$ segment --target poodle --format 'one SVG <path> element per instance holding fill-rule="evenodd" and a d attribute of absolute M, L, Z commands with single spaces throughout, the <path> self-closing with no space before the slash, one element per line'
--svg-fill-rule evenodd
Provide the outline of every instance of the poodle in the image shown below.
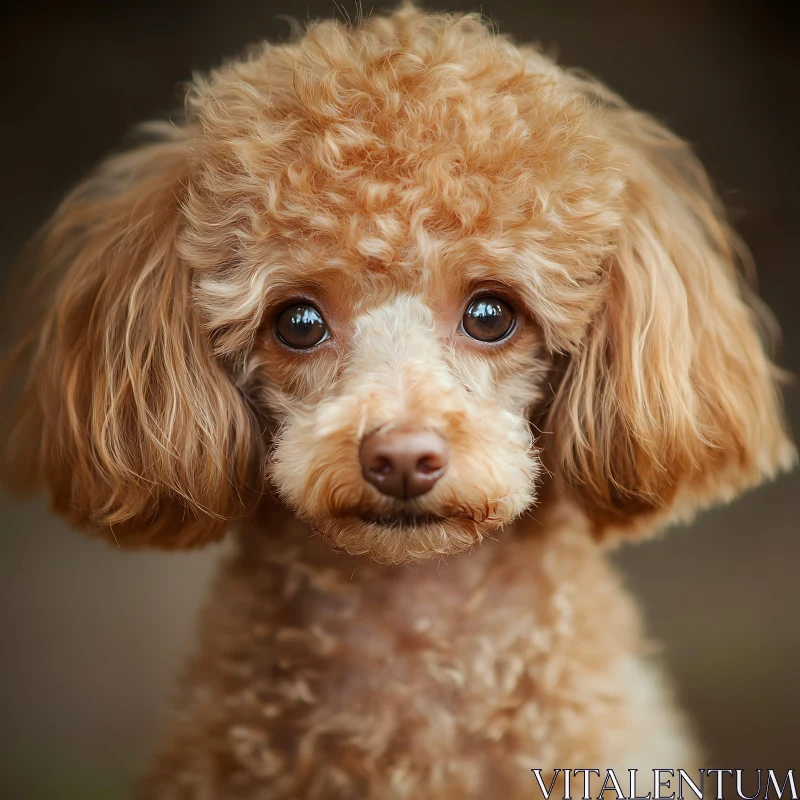
<path fill-rule="evenodd" d="M 690 728 L 652 656 L 636 609 L 606 556 L 610 543 L 641 538 L 775 475 L 795 461 L 777 390 L 780 375 L 762 344 L 764 314 L 742 274 L 748 260 L 695 156 L 685 143 L 588 76 L 562 69 L 535 47 L 517 45 L 472 14 L 428 13 L 409 5 L 350 24 L 318 21 L 289 43 L 267 44 L 191 82 L 180 122 L 150 125 L 136 146 L 112 157 L 66 197 L 32 247 L 38 269 L 54 277 L 43 316 L 12 357 L 21 375 L 6 448 L 8 481 L 21 489 L 46 488 L 57 513 L 119 547 L 194 548 L 230 535 L 236 546 L 221 568 L 163 743 L 140 791 L 147 800 L 335 798 L 518 798 L 536 796 L 539 775 L 562 792 L 563 768 L 692 768 L 702 763 Z"/>

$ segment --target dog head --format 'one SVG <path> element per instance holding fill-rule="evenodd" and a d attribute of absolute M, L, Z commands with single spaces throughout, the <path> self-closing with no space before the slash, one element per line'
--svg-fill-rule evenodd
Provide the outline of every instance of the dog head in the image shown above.
<path fill-rule="evenodd" d="M 193 83 L 181 127 L 155 127 L 153 140 L 110 160 L 66 199 L 36 245 L 39 259 L 59 276 L 45 321 L 28 340 L 30 365 L 10 436 L 10 480 L 23 486 L 48 485 L 58 511 L 127 545 L 187 546 L 216 538 L 235 520 L 250 515 L 270 489 L 336 547 L 393 563 L 466 549 L 519 516 L 534 503 L 540 478 L 585 510 L 597 532 L 636 530 L 736 493 L 790 463 L 794 454 L 783 427 L 773 374 L 737 269 L 739 248 L 694 157 L 683 143 L 598 85 L 560 69 L 536 50 L 516 47 L 471 16 L 429 15 L 409 7 L 350 28 L 330 21 L 314 25 L 295 43 L 266 47 Z"/>

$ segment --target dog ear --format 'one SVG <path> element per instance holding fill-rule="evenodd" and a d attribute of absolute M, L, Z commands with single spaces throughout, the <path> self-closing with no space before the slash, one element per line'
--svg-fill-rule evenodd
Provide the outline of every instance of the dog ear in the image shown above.
<path fill-rule="evenodd" d="M 213 357 L 191 302 L 190 271 L 176 253 L 176 239 L 181 224 L 180 199 L 188 178 L 189 133 L 169 126 L 156 140 L 112 159 L 66 198 L 34 246 L 36 269 L 54 273 L 55 295 L 38 327 L 22 345 L 14 360 L 28 364 L 8 434 L 6 473 L 12 488 L 48 487 L 55 509 L 74 523 L 116 539 L 119 545 L 193 546 L 221 536 L 230 520 L 243 516 L 260 486 L 261 454 L 257 427 L 230 377 Z"/>
<path fill-rule="evenodd" d="M 604 106 L 611 139 L 618 143 L 626 181 L 626 211 L 608 267 L 608 296 L 580 348 L 569 359 L 546 423 L 555 438 L 555 469 L 587 510 L 597 533 L 637 530 L 638 523 L 689 517 L 697 508 L 724 500 L 791 465 L 795 453 L 786 435 L 776 382 L 778 373 L 766 354 L 758 331 L 765 317 L 756 312 L 757 302 L 738 272 L 746 252 L 728 226 L 704 170 L 687 145 L 644 114 L 635 112 L 610 93 L 587 82 L 581 88 Z"/>

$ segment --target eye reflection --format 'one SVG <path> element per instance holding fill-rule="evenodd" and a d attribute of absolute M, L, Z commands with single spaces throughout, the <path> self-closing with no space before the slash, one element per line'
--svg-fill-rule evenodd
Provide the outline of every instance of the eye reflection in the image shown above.
<path fill-rule="evenodd" d="M 293 304 L 284 309 L 277 318 L 275 328 L 279 339 L 290 347 L 297 349 L 309 349 L 319 344 L 329 338 L 329 332 L 324 319 L 318 310 L 309 304 Z"/>
<path fill-rule="evenodd" d="M 514 327 L 515 319 L 514 311 L 508 303 L 496 297 L 487 295 L 476 298 L 468 307 L 462 319 L 462 329 L 469 337 L 482 342 L 496 342 L 510 335 Z"/>

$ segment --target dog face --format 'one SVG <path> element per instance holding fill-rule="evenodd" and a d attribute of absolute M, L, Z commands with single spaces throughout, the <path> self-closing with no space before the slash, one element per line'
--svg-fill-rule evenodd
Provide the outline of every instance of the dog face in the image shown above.
<path fill-rule="evenodd" d="M 292 44 L 267 48 L 195 82 L 188 99 L 185 126 L 155 130 L 157 140 L 114 159 L 67 198 L 43 236 L 38 253 L 59 274 L 57 292 L 43 324 L 30 338 L 31 366 L 8 449 L 16 483 L 50 486 L 58 510 L 127 544 L 190 545 L 219 536 L 231 521 L 251 514 L 270 489 L 336 547 L 393 563 L 469 548 L 531 507 L 544 460 L 555 495 L 582 507 L 598 532 L 634 531 L 730 495 L 791 463 L 772 373 L 735 268 L 738 248 L 699 166 L 683 143 L 594 83 L 564 72 L 535 50 L 515 47 L 471 16 L 429 15 L 409 7 L 353 28 L 321 22 Z"/>
<path fill-rule="evenodd" d="M 388 561 L 402 561 L 462 550 L 518 516 L 532 501 L 538 466 L 525 416 L 543 375 L 535 329 L 521 314 L 508 322 L 512 330 L 501 342 L 482 342 L 461 331 L 465 300 L 439 280 L 438 291 L 421 276 L 415 291 L 372 296 L 336 315 L 335 303 L 315 299 L 323 292 L 311 294 L 317 306 L 330 310 L 325 317 L 329 337 L 316 347 L 296 354 L 267 332 L 250 366 L 261 389 L 255 396 L 276 417 L 278 430 L 271 465 L 271 478 L 283 498 L 338 548 Z M 467 326 L 475 329 L 474 309 L 511 307 L 481 286 L 467 303 L 474 313 L 466 315 Z M 505 320 L 487 323 L 483 314 L 481 335 L 492 335 L 506 325 Z M 344 282 L 331 279 L 323 285 L 332 293 Z"/>

